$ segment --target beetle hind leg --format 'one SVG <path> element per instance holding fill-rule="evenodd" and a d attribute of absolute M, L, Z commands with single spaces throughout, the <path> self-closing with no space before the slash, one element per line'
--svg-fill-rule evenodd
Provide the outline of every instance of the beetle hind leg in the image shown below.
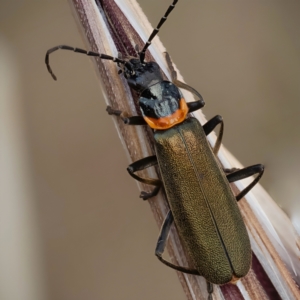
<path fill-rule="evenodd" d="M 171 210 L 170 210 L 167 215 L 163 223 L 157 243 L 155 251 L 155 254 L 160 261 L 169 267 L 181 272 L 196 275 L 200 275 L 200 273 L 195 269 L 190 269 L 183 267 L 175 265 L 169 262 L 162 258 L 162 255 L 165 249 L 170 230 L 174 219 Z"/>
<path fill-rule="evenodd" d="M 213 295 L 212 297 L 213 289 L 213 284 L 207 281 L 207 288 L 208 296 L 208 300 L 213 300 Z"/>

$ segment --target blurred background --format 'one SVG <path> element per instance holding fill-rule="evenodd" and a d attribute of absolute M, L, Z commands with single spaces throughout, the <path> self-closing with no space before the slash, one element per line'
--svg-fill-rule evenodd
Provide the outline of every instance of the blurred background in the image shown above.
<path fill-rule="evenodd" d="M 162 265 L 153 255 L 158 232 L 147 203 L 139 199 L 135 182 L 126 173 L 128 162 L 110 117 L 106 114 L 100 88 L 90 59 L 85 56 L 61 51 L 52 56 L 52 66 L 58 78 L 55 83 L 45 69 L 44 58 L 46 50 L 61 43 L 85 48 L 67 1 L 1 0 L 0 6 L 0 226 L 0 300 L 21 300 L 166 299 L 184 299 L 175 272 Z M 299 119 L 300 107 L 300 1 L 250 1 L 227 0 L 201 1 L 181 0 L 162 29 L 159 36 L 188 84 L 200 91 L 206 102 L 204 112 L 208 119 L 219 113 L 225 120 L 224 145 L 245 165 L 263 163 L 267 168 L 261 183 L 287 214 L 299 230 L 300 157 Z M 172 0 L 139 0 L 140 4 L 154 27 Z"/>

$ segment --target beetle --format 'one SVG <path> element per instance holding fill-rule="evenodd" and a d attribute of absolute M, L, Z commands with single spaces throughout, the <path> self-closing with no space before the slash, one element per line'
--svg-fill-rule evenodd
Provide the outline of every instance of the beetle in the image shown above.
<path fill-rule="evenodd" d="M 140 182 L 155 186 L 151 192 L 141 192 L 140 197 L 146 200 L 158 194 L 159 190 L 164 187 L 170 209 L 163 223 L 155 250 L 155 254 L 162 263 L 176 270 L 186 273 L 203 276 L 207 280 L 208 299 L 212 299 L 213 284 L 219 284 L 234 283 L 239 279 L 247 275 L 251 265 L 251 247 L 247 231 L 237 204 L 255 185 L 263 175 L 264 165 L 258 164 L 242 169 L 224 170 L 216 157 L 220 147 L 223 135 L 224 125 L 222 117 L 217 115 L 202 126 L 197 119 L 188 114 L 203 107 L 205 103 L 201 94 L 191 87 L 177 79 L 177 74 L 173 67 L 170 56 L 166 53 L 166 60 L 171 76 L 171 81 L 164 80 L 161 69 L 157 63 L 153 61 L 145 62 L 145 54 L 153 39 L 179 0 L 174 0 L 148 39 L 141 51 L 137 50 L 137 57 L 120 58 L 63 45 L 56 46 L 47 51 L 45 61 L 48 70 L 54 79 L 56 78 L 49 64 L 49 55 L 59 49 L 68 50 L 116 62 L 120 68 L 130 87 L 139 94 L 139 106 L 142 116 L 127 116 L 124 112 L 107 107 L 108 113 L 119 117 L 128 125 L 147 125 L 152 128 L 155 145 L 155 155 L 143 158 L 129 165 L 127 169 L 130 175 Z M 171 226 L 174 222 L 176 227 L 186 249 L 195 267 L 191 269 L 173 264 L 162 257 Z M 137 176 L 136 172 L 158 164 L 162 180 Z M 249 177 L 256 175 L 252 182 L 235 196 L 230 187 L 229 183 Z M 213 149 L 205 137 L 220 125 L 219 132 Z M 196 101 L 187 103 L 184 98 L 179 88 L 186 89 L 200 99 Z"/>

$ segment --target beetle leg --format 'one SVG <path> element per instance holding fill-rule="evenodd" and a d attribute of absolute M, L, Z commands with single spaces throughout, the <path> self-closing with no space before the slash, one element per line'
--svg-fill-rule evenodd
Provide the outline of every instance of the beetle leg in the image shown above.
<path fill-rule="evenodd" d="M 264 171 L 264 166 L 260 164 L 255 165 L 251 166 L 241 169 L 230 174 L 226 176 L 229 182 L 233 182 L 239 180 L 258 174 L 256 178 L 245 188 L 236 196 L 236 200 L 238 201 L 242 198 L 255 186 L 262 176 Z"/>
<path fill-rule="evenodd" d="M 115 110 L 113 109 L 109 106 L 107 106 L 106 111 L 107 111 L 109 115 L 115 115 L 119 117 L 123 120 L 125 124 L 130 125 L 148 125 L 142 116 L 128 116 L 126 112 L 123 112 L 119 110 Z"/>
<path fill-rule="evenodd" d="M 222 124 L 221 125 L 216 141 L 213 150 L 213 152 L 216 156 L 220 148 L 222 140 L 224 128 L 224 124 L 223 119 L 219 114 L 211 119 L 205 124 L 204 123 L 203 128 L 204 130 L 206 135 L 210 134 L 215 128 L 218 124 Z"/>
<path fill-rule="evenodd" d="M 240 168 L 236 168 L 235 167 L 231 168 L 223 168 L 224 173 L 229 174 L 237 171 L 241 169 Z"/>
<path fill-rule="evenodd" d="M 202 100 L 197 100 L 199 101 L 189 102 L 187 104 L 189 110 L 189 114 L 190 113 L 197 110 L 202 108 L 203 106 L 204 108 L 205 102 Z"/>
<path fill-rule="evenodd" d="M 190 269 L 183 267 L 175 265 L 167 261 L 162 258 L 162 255 L 165 249 L 170 230 L 172 224 L 174 219 L 171 210 L 170 210 L 167 215 L 162 225 L 158 240 L 155 251 L 155 254 L 161 262 L 170 267 L 178 271 L 185 273 L 196 275 L 200 275 L 198 271 L 194 269 Z"/>
<path fill-rule="evenodd" d="M 212 294 L 213 292 L 213 284 L 207 281 L 207 288 L 208 296 L 208 300 L 213 300 Z"/>
<path fill-rule="evenodd" d="M 158 179 L 148 178 L 144 178 L 137 176 L 134 172 L 146 169 L 147 168 L 158 164 L 157 159 L 155 155 L 154 156 L 150 156 L 137 161 L 133 163 L 128 166 L 127 170 L 132 177 L 137 180 L 143 183 L 153 185 L 156 187 L 149 193 L 142 191 L 140 195 L 140 199 L 146 200 L 158 194 L 159 191 L 162 184 L 162 181 Z"/>
<path fill-rule="evenodd" d="M 177 79 L 177 73 L 174 68 L 169 54 L 166 51 L 165 53 L 165 57 L 169 70 L 171 74 L 172 83 L 173 83 L 178 87 L 187 90 L 198 97 L 200 99 L 194 102 L 188 102 L 187 104 L 189 109 L 189 113 L 202 108 L 205 104 L 203 98 L 200 93 L 190 86 L 182 82 Z"/>

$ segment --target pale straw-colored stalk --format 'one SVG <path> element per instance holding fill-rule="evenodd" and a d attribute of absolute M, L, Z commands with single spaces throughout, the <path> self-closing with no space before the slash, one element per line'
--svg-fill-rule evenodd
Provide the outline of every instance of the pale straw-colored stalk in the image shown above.
<path fill-rule="evenodd" d="M 298 238 L 290 221 L 287 217 L 273 201 L 260 185 L 257 185 L 239 204 L 249 232 L 253 251 L 260 263 L 253 263 L 253 267 L 247 276 L 239 281 L 237 285 L 227 285 L 220 287 L 214 286 L 214 299 L 279 299 L 300 299 L 300 293 L 296 282 L 300 279 L 295 275 L 300 273 L 298 258 L 299 252 L 297 246 Z M 137 43 L 141 49 L 152 31 L 152 28 L 143 12 L 135 0 L 104 0 L 97 2 L 89 0 L 69 0 L 88 48 L 86 49 L 118 57 L 118 52 L 115 42 L 125 41 L 128 48 L 132 50 Z M 136 95 L 132 94 L 123 76 L 118 74 L 118 68 L 115 62 L 93 58 L 105 98 L 108 105 L 133 115 L 137 115 Z M 154 154 L 151 136 L 151 131 L 143 126 L 126 126 L 120 119 L 113 117 L 118 133 L 131 162 Z M 184 274 L 177 272 L 181 284 L 188 299 L 207 299 L 206 283 L 202 277 Z M 169 240 L 168 251 L 173 263 L 185 266 L 192 265 L 186 256 L 175 228 L 173 228 Z M 155 60 L 161 67 L 166 77 L 170 79 L 163 53 L 165 49 L 157 36 L 146 54 L 146 60 Z M 168 206 L 163 191 L 158 196 L 148 201 L 152 210 L 156 222 L 160 226 L 168 210 Z M 241 167 L 240 163 L 222 146 L 218 156 L 225 168 Z M 142 176 L 155 177 L 159 176 L 155 170 L 151 169 L 141 172 Z M 243 188 L 250 179 L 232 185 L 235 192 Z M 193 114 L 203 125 L 206 121 L 202 112 L 198 111 Z M 194 101 L 193 95 L 183 90 L 184 95 L 187 101 Z M 139 189 L 149 191 L 149 187 L 139 183 Z M 215 140 L 215 135 L 211 134 L 208 139 L 213 144 Z M 272 295 L 272 289 L 278 293 L 276 296 Z M 179 72 L 178 73 L 179 80 L 183 80 Z M 118 39 L 113 39 L 111 32 Z M 105 7 L 103 12 L 101 5 Z M 261 266 L 265 272 L 261 271 Z M 272 283 L 262 283 L 268 281 Z"/>

